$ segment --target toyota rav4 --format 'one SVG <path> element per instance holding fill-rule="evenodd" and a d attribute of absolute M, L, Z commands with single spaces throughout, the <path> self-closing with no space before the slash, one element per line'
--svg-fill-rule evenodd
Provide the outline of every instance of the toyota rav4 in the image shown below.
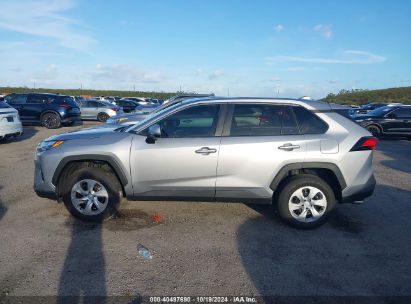
<path fill-rule="evenodd" d="M 358 202 L 371 195 L 375 186 L 372 165 L 373 150 L 378 141 L 366 130 L 337 112 L 327 103 L 309 100 L 248 98 L 204 98 L 187 100 L 162 110 L 133 126 L 95 128 L 60 134 L 49 138 L 39 144 L 36 151 L 34 188 L 38 195 L 63 201 L 72 215 L 83 220 L 100 221 L 114 213 L 124 197 L 130 200 L 165 200 L 241 202 L 275 204 L 281 217 L 293 226 L 308 228 L 320 225 L 324 222 L 337 203 Z"/>

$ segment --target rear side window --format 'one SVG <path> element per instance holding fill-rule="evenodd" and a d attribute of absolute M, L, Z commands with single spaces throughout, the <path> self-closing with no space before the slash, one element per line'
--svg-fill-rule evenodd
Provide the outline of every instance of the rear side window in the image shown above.
<path fill-rule="evenodd" d="M 56 100 L 56 98 L 55 96 L 43 95 L 38 94 L 40 95 L 32 94 L 34 95 L 29 95 L 27 102 L 27 103 L 34 104 L 43 104 L 50 103 Z"/>
<path fill-rule="evenodd" d="M 293 109 L 297 119 L 299 126 L 301 135 L 302 134 L 321 134 L 325 133 L 328 129 L 328 125 L 323 121 L 316 115 L 303 107 L 299 106 L 294 106 Z"/>
<path fill-rule="evenodd" d="M 402 107 L 404 108 L 399 108 L 391 113 L 393 113 L 397 116 L 396 117 L 402 118 L 406 118 L 411 117 L 411 107 Z"/>
<path fill-rule="evenodd" d="M 237 104 L 235 107 L 231 123 L 230 136 L 268 136 L 287 135 L 298 134 L 299 132 L 298 127 L 293 112 L 289 106 L 277 105 L 255 104 Z"/>

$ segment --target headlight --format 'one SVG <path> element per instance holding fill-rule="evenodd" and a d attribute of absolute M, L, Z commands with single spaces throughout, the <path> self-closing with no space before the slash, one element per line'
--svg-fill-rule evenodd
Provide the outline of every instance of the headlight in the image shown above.
<path fill-rule="evenodd" d="M 51 149 L 57 148 L 58 147 L 64 143 L 64 141 L 60 140 L 56 141 L 44 141 L 38 144 L 37 149 L 37 153 L 41 153 Z"/>

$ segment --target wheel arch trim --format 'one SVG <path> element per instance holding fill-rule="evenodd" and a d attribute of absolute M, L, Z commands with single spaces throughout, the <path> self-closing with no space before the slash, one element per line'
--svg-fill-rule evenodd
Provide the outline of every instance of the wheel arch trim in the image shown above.
<path fill-rule="evenodd" d="M 76 162 L 87 162 L 85 161 L 94 162 L 105 162 L 109 164 L 112 168 L 120 180 L 123 187 L 125 187 L 128 183 L 128 179 L 125 173 L 126 171 L 120 163 L 114 156 L 103 155 L 93 154 L 85 154 L 83 155 L 67 156 L 61 160 L 55 171 L 53 175 L 52 180 L 53 185 L 57 185 L 57 183 L 63 171 L 69 163 Z"/>
<path fill-rule="evenodd" d="M 281 182 L 289 174 L 287 173 L 294 170 L 309 169 L 327 169 L 333 172 L 337 179 L 340 185 L 341 190 L 347 187 L 347 185 L 343 175 L 337 165 L 332 163 L 324 162 L 305 162 L 301 163 L 294 163 L 288 164 L 283 166 L 273 180 L 270 185 L 271 190 L 276 191 Z"/>

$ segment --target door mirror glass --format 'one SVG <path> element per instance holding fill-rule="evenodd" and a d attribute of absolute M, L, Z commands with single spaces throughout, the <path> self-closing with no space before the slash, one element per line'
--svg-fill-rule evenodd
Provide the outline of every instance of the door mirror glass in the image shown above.
<path fill-rule="evenodd" d="M 151 144 L 155 143 L 156 140 L 161 137 L 161 130 L 160 125 L 156 124 L 149 126 L 147 133 L 147 137 L 146 142 Z"/>

